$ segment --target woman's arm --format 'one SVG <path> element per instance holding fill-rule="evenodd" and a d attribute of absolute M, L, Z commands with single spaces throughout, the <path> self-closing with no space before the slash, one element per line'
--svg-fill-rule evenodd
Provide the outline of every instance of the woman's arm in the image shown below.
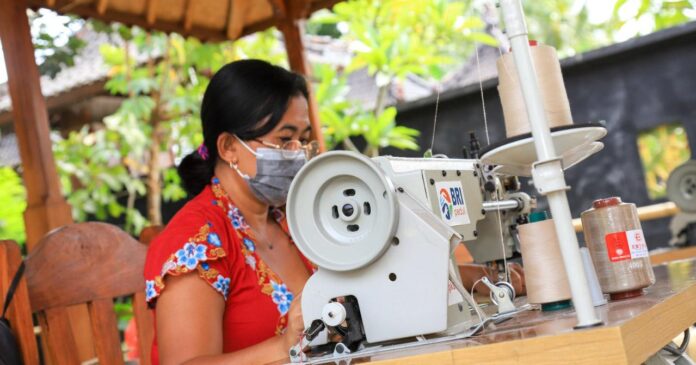
<path fill-rule="evenodd" d="M 157 302 L 156 319 L 158 352 L 161 365 L 180 364 L 194 365 L 213 364 L 263 364 L 288 358 L 288 352 L 293 340 L 302 330 L 302 321 L 298 298 L 294 301 L 289 313 L 289 326 L 286 334 L 274 337 L 255 345 L 233 353 L 223 354 L 223 316 L 225 308 L 224 299 L 194 273 L 180 276 L 170 276 L 166 278 L 167 289 L 163 291 Z"/>

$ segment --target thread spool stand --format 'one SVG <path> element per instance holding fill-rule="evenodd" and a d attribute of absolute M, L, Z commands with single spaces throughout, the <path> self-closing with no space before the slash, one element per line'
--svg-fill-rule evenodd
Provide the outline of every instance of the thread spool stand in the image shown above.
<path fill-rule="evenodd" d="M 540 102 L 549 127 L 551 140 L 557 157 L 561 159 L 563 168 L 569 168 L 603 149 L 603 144 L 597 141 L 606 135 L 606 128 L 596 123 L 574 125 L 560 65 L 555 49 L 547 45 L 539 44 L 535 41 L 529 41 L 529 51 L 531 62 L 536 70 L 536 80 L 538 81 Z M 502 174 L 532 177 L 532 166 L 539 158 L 536 153 L 526 101 L 521 88 L 522 76 L 518 73 L 512 51 L 499 58 L 496 64 L 499 78 L 498 90 L 503 110 L 506 134 L 506 139 L 486 147 L 480 154 L 483 163 L 496 166 L 495 171 Z"/>

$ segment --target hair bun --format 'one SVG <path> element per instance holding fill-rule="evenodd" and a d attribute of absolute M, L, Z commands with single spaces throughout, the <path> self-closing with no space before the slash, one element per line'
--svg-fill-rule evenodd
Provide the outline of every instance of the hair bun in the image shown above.
<path fill-rule="evenodd" d="M 183 158 L 177 169 L 178 173 L 181 178 L 183 187 L 191 198 L 199 194 L 211 180 L 214 174 L 214 163 L 211 162 L 212 159 L 204 160 L 198 152 L 194 151 Z"/>

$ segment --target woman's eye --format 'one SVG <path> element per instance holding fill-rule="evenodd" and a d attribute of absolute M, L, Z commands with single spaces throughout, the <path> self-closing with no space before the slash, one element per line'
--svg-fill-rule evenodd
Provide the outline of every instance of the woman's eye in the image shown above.
<path fill-rule="evenodd" d="M 292 138 L 290 137 L 280 137 L 280 141 L 284 143 L 286 143 L 292 140 Z"/>

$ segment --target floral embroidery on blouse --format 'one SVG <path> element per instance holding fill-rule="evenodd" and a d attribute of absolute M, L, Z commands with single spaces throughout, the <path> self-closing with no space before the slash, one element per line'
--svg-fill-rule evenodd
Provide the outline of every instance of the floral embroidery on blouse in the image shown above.
<path fill-rule="evenodd" d="M 273 302 L 276 304 L 281 315 L 285 315 L 289 310 L 290 305 L 294 297 L 294 296 L 287 288 L 285 284 L 279 283 L 274 282 L 276 281 L 271 281 L 272 289 L 273 287 L 272 298 Z"/>
<path fill-rule="evenodd" d="M 176 276 L 197 270 L 200 277 L 206 281 L 226 299 L 229 293 L 230 283 L 230 278 L 224 277 L 215 269 L 210 267 L 207 262 L 217 260 L 227 255 L 221 245 L 221 241 L 219 235 L 210 229 L 214 226 L 209 222 L 201 227 L 198 233 L 187 240 L 182 247 L 170 256 L 168 260 L 164 263 L 160 274 L 152 280 L 146 280 L 146 299 L 148 302 L 159 296 L 164 288 L 164 278 L 167 274 Z"/>
<path fill-rule="evenodd" d="M 241 250 L 246 264 L 256 273 L 261 292 L 269 296 L 270 298 L 277 307 L 280 317 L 276 329 L 277 334 L 281 334 L 287 325 L 287 319 L 286 315 L 294 296 L 287 288 L 280 278 L 271 270 L 265 262 L 258 257 L 252 231 L 239 210 L 232 202 L 221 187 L 217 178 L 213 178 L 211 186 L 215 199 L 213 205 L 220 207 L 226 214 L 230 222 L 241 242 Z M 285 215 L 281 210 L 275 209 L 271 212 L 273 217 L 283 228 L 287 233 L 287 226 L 282 223 Z"/>

